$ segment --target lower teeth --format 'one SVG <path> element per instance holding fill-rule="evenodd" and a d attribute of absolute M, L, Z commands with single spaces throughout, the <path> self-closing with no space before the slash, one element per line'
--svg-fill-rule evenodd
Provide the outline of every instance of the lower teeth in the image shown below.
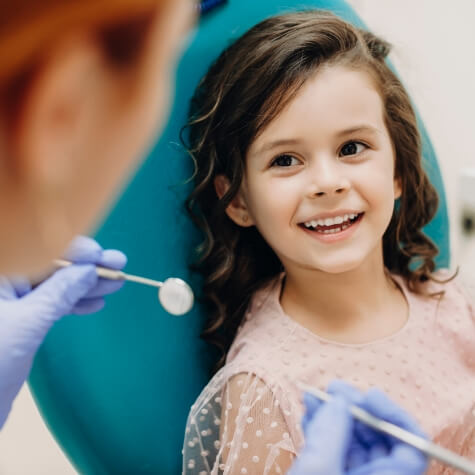
<path fill-rule="evenodd" d="M 346 229 L 352 224 L 349 224 L 345 225 L 341 226 L 343 227 L 330 229 L 319 231 L 318 232 L 325 234 L 329 234 L 341 232 L 341 231 Z"/>

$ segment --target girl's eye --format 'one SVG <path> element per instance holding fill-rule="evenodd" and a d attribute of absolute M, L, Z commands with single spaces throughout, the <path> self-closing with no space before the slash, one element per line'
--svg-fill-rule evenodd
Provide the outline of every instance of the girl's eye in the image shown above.
<path fill-rule="evenodd" d="M 340 151 L 340 155 L 343 156 L 349 156 L 358 154 L 364 151 L 367 147 L 366 145 L 360 142 L 352 141 L 343 145 L 343 146 Z"/>
<path fill-rule="evenodd" d="M 271 163 L 271 167 L 289 167 L 294 165 L 298 165 L 300 163 L 299 160 L 292 156 L 290 155 L 284 154 L 275 158 Z"/>

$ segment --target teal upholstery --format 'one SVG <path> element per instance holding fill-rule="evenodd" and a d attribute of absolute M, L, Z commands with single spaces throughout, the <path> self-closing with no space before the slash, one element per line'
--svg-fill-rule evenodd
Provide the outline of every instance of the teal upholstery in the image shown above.
<path fill-rule="evenodd" d="M 35 399 L 46 422 L 60 445 L 79 472 L 86 474 L 178 474 L 182 468 L 180 454 L 185 421 L 190 406 L 207 380 L 212 357 L 210 350 L 198 338 L 205 315 L 198 305 L 187 316 L 173 317 L 162 311 L 153 289 L 127 282 L 122 291 L 110 298 L 105 309 L 95 316 L 67 317 L 56 325 L 36 358 L 30 381 Z M 101 245 L 122 249 L 129 257 L 127 271 L 156 279 L 178 276 L 192 282 L 195 289 L 199 289 L 199 282 L 192 279 L 187 268 L 192 248 L 200 239 L 185 215 L 182 205 L 189 188 L 184 182 L 190 176 L 191 164 L 178 145 L 179 129 L 185 121 L 189 100 L 200 77 L 204 74 L 210 63 L 231 40 L 265 17 L 288 10 L 290 5 L 330 9 L 347 19 L 361 25 L 361 21 L 343 0 L 312 1 L 272 0 L 232 0 L 203 18 L 180 63 L 177 74 L 176 96 L 170 121 L 159 142 L 97 235 Z M 449 249 L 447 213 L 441 178 L 434 151 L 424 131 L 424 154 L 426 166 L 441 195 L 441 205 L 437 216 L 426 229 L 442 249 L 438 264 L 447 265 Z"/>

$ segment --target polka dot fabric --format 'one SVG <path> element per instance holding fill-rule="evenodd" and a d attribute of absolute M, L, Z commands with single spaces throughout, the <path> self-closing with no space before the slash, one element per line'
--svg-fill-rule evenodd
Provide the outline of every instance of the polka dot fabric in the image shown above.
<path fill-rule="evenodd" d="M 343 379 L 364 390 L 375 386 L 380 388 L 415 417 L 428 435 L 437 443 L 475 461 L 475 311 L 457 279 L 445 284 L 427 283 L 427 293 L 446 291 L 441 298 L 431 298 L 411 293 L 400 276 L 392 276 L 403 291 L 409 305 L 409 317 L 404 327 L 393 335 L 365 344 L 352 345 L 328 341 L 312 333 L 284 313 L 279 302 L 282 279 L 278 279 L 266 288 L 256 293 L 244 321 L 228 354 L 226 364 L 212 379 L 192 407 L 188 418 L 183 451 L 183 474 L 285 474 L 304 443 L 300 425 L 304 409 L 296 382 L 301 381 L 323 389 L 335 378 Z M 431 475 L 457 473 L 433 461 L 427 473 Z M 449 275 L 441 270 L 436 277 L 443 279 Z"/>

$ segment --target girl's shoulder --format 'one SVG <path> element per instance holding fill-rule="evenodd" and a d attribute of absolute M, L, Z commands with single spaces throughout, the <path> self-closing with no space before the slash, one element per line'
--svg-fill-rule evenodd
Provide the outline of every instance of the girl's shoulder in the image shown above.
<path fill-rule="evenodd" d="M 418 300 L 432 307 L 435 301 L 437 303 L 438 312 L 455 312 L 461 315 L 466 314 L 475 321 L 475 308 L 474 304 L 475 288 L 466 278 L 457 271 L 446 268 L 441 268 L 433 273 L 430 279 L 423 283 L 418 292 L 409 290 L 406 282 L 401 283 L 413 300 Z M 398 282 L 400 283 L 404 280 L 399 277 Z"/>
<path fill-rule="evenodd" d="M 432 280 L 428 281 L 426 286 L 435 293 L 440 292 L 441 298 L 442 299 L 447 301 L 454 300 L 472 307 L 473 299 L 473 293 L 474 283 L 469 281 L 468 279 L 457 270 L 453 270 L 446 268 L 441 268 L 432 274 Z"/>
<path fill-rule="evenodd" d="M 279 298 L 282 285 L 282 276 L 280 275 L 255 292 L 246 311 L 242 322 L 237 332 L 234 340 L 228 352 L 226 361 L 231 362 L 237 359 L 241 360 L 258 361 L 260 354 L 267 354 L 279 346 L 278 341 L 286 334 L 285 319 L 279 302 Z"/>
<path fill-rule="evenodd" d="M 400 285 L 409 293 L 428 297 L 437 296 L 448 299 L 460 297 L 461 293 L 464 297 L 469 298 L 470 290 L 470 284 L 466 279 L 461 276 L 457 270 L 453 270 L 446 268 L 441 268 L 431 273 L 431 278 L 419 285 L 418 291 L 411 290 L 410 286 L 406 280 L 401 276 L 397 274 L 392 274 L 395 281 Z"/>
<path fill-rule="evenodd" d="M 281 369 L 282 365 L 281 358 L 284 344 L 287 339 L 289 321 L 283 314 L 279 301 L 283 275 L 278 275 L 254 293 L 246 312 L 243 321 L 229 350 L 226 357 L 226 363 L 214 377 L 209 384 L 213 392 L 218 391 L 227 385 L 233 394 L 240 392 L 240 388 L 247 388 L 251 387 L 256 390 L 272 393 L 274 397 L 278 397 L 286 392 L 286 380 L 282 376 Z"/>

